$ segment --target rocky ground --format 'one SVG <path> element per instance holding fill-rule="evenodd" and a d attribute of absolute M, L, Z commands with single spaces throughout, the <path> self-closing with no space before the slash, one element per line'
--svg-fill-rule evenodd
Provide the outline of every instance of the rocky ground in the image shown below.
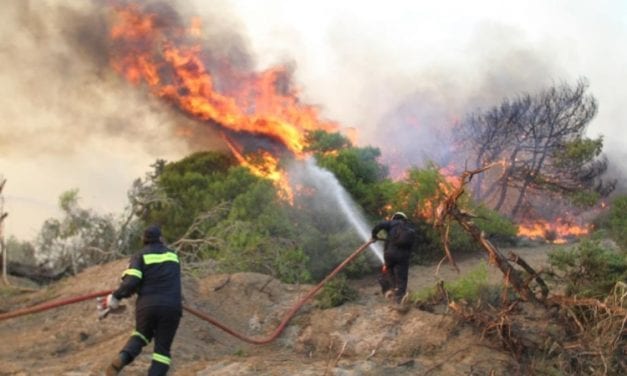
<path fill-rule="evenodd" d="M 516 365 L 509 354 L 501 350 L 470 326 L 458 323 L 454 317 L 445 313 L 432 313 L 413 308 L 405 315 L 389 309 L 373 277 L 351 282 L 360 294 L 356 301 L 332 309 L 320 310 L 309 304 L 294 318 L 281 336 L 272 344 L 261 346 L 249 345 L 186 313 L 173 345 L 173 375 L 467 375 L 510 374 Z M 0 375 L 101 375 L 104 368 L 123 345 L 133 329 L 132 298 L 125 312 L 97 321 L 95 301 L 84 302 L 40 313 L 0 322 Z M 250 273 L 213 274 L 200 279 L 186 278 L 184 284 L 186 303 L 207 313 L 226 325 L 246 335 L 261 338 L 274 330 L 286 312 L 312 286 L 283 284 L 265 275 Z M 114 288 L 127 260 L 120 260 L 109 264 L 90 268 L 78 275 L 35 292 L 19 293 L 3 290 L 0 311 L 4 312 L 54 299 L 59 299 Z M 435 266 L 413 266 L 410 272 L 410 289 L 415 291 L 436 283 Z M 517 253 L 537 269 L 545 264 L 548 247 L 518 248 Z M 125 369 L 124 375 L 145 375 L 152 351 L 149 346 L 134 363 Z M 481 255 L 457 260 L 463 275 L 484 259 Z M 457 278 L 458 274 L 445 264 L 440 270 L 440 277 L 446 280 Z M 495 267 L 490 267 L 490 279 L 497 284 L 503 278 Z"/>

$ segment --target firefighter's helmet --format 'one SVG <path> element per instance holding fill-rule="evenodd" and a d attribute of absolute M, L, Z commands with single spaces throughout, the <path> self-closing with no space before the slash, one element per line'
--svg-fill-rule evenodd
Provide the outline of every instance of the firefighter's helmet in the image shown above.
<path fill-rule="evenodd" d="M 406 220 L 408 219 L 406 215 L 402 212 L 399 211 L 399 212 L 394 213 L 393 217 L 392 215 L 392 220 Z"/>

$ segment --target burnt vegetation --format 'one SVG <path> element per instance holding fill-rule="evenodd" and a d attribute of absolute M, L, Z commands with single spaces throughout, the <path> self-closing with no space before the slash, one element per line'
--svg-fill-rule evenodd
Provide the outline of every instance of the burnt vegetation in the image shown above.
<path fill-rule="evenodd" d="M 484 292 L 491 289 L 481 280 L 460 281 L 457 286 L 466 286 L 466 293 L 459 295 L 460 287 L 446 286 L 442 280 L 430 294 L 414 297 L 423 308 L 443 303 L 464 322 L 479 328 L 482 335 L 494 341 L 510 353 L 517 363 L 515 371 L 522 374 L 574 374 L 613 375 L 624 374 L 627 370 L 625 359 L 627 352 L 627 251 L 623 248 L 609 250 L 601 245 L 599 241 L 585 240 L 572 249 L 555 251 L 549 255 L 551 270 L 537 271 L 521 258 L 512 252 L 507 259 L 484 235 L 473 222 L 474 216 L 460 208 L 458 201 L 464 194 L 465 187 L 475 175 L 489 168 L 463 172 L 459 186 L 448 193 L 438 208 L 435 223 L 442 235 L 446 257 L 454 267 L 455 262 L 447 246 L 450 221 L 457 221 L 489 255 L 489 263 L 502 270 L 504 283 L 499 299 Z M 625 215 L 614 212 L 609 214 L 613 222 L 625 220 Z M 549 285 L 544 279 L 548 279 L 555 293 L 550 293 Z M 478 289 L 467 289 L 473 287 L 482 286 Z"/>
<path fill-rule="evenodd" d="M 489 203 L 493 209 L 515 218 L 519 218 L 536 214 L 540 207 L 548 203 L 547 197 L 559 201 L 565 201 L 586 207 L 592 206 L 602 197 L 607 197 L 615 188 L 617 180 L 602 178 L 608 167 L 608 160 L 602 153 L 602 137 L 591 139 L 585 136 L 586 128 L 597 113 L 598 104 L 594 97 L 587 93 L 588 83 L 582 79 L 574 86 L 564 84 L 552 87 L 535 95 L 525 94 L 513 99 L 507 99 L 491 109 L 470 114 L 457 128 L 458 141 L 463 144 L 468 153 L 473 169 L 499 161 L 500 167 L 477 178 L 473 185 L 473 194 L 476 200 Z"/>

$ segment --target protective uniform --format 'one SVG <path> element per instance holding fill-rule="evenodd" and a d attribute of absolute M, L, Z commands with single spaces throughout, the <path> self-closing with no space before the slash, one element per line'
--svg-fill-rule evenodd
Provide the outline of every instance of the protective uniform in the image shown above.
<path fill-rule="evenodd" d="M 384 246 L 384 266 L 378 278 L 382 288 L 382 292 L 387 295 L 388 291 L 392 291 L 396 302 L 400 304 L 407 290 L 409 262 L 414 241 L 415 231 L 411 228 L 406 216 L 402 213 L 398 212 L 393 216 L 391 220 L 382 221 L 375 225 L 372 230 L 372 237 L 376 239 L 378 234 L 381 230 L 385 230 L 387 234 Z M 406 240 L 399 242 L 394 240 L 398 238 L 401 231 L 414 231 L 410 236 L 410 240 Z M 407 237 L 407 234 L 403 234 L 402 237 Z"/>
<path fill-rule="evenodd" d="M 123 272 L 123 279 L 118 289 L 112 293 L 112 297 L 118 300 L 129 297 L 137 292 L 136 313 L 136 326 L 130 338 L 118 356 L 107 369 L 107 376 L 116 374 L 126 365 L 130 363 L 139 355 L 143 348 L 154 338 L 154 350 L 150 367 L 148 372 L 148 376 L 166 375 L 171 362 L 170 348 L 177 330 L 182 313 L 181 275 L 179 261 L 176 253 L 166 247 L 160 240 L 161 232 L 157 226 L 149 226 L 144 233 L 144 249 L 132 257 L 128 269 Z"/>

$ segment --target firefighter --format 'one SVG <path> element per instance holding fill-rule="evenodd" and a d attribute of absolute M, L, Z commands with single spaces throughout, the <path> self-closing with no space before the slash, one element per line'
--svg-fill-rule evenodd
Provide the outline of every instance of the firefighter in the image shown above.
<path fill-rule="evenodd" d="M 408 220 L 407 216 L 402 212 L 396 212 L 390 220 L 381 221 L 372 228 L 372 239 L 378 239 L 379 231 L 384 230 L 386 234 L 384 248 L 384 265 L 378 278 L 382 291 L 386 298 L 391 299 L 396 303 L 395 308 L 400 311 L 407 310 L 406 299 L 409 263 L 412 248 L 415 242 L 416 232 L 414 228 Z"/>
<path fill-rule="evenodd" d="M 145 229 L 142 239 L 144 248 L 130 259 L 129 267 L 124 271 L 121 284 L 118 289 L 106 297 L 106 309 L 114 310 L 120 308 L 120 301 L 136 293 L 137 297 L 136 306 L 136 323 L 135 328 L 126 344 L 118 355 L 112 361 L 106 371 L 106 376 L 117 375 L 121 369 L 133 361 L 150 341 L 154 339 L 154 348 L 148 376 L 166 375 L 171 363 L 170 348 L 176 333 L 182 314 L 181 272 L 177 255 L 163 244 L 160 227 L 153 225 Z"/>

